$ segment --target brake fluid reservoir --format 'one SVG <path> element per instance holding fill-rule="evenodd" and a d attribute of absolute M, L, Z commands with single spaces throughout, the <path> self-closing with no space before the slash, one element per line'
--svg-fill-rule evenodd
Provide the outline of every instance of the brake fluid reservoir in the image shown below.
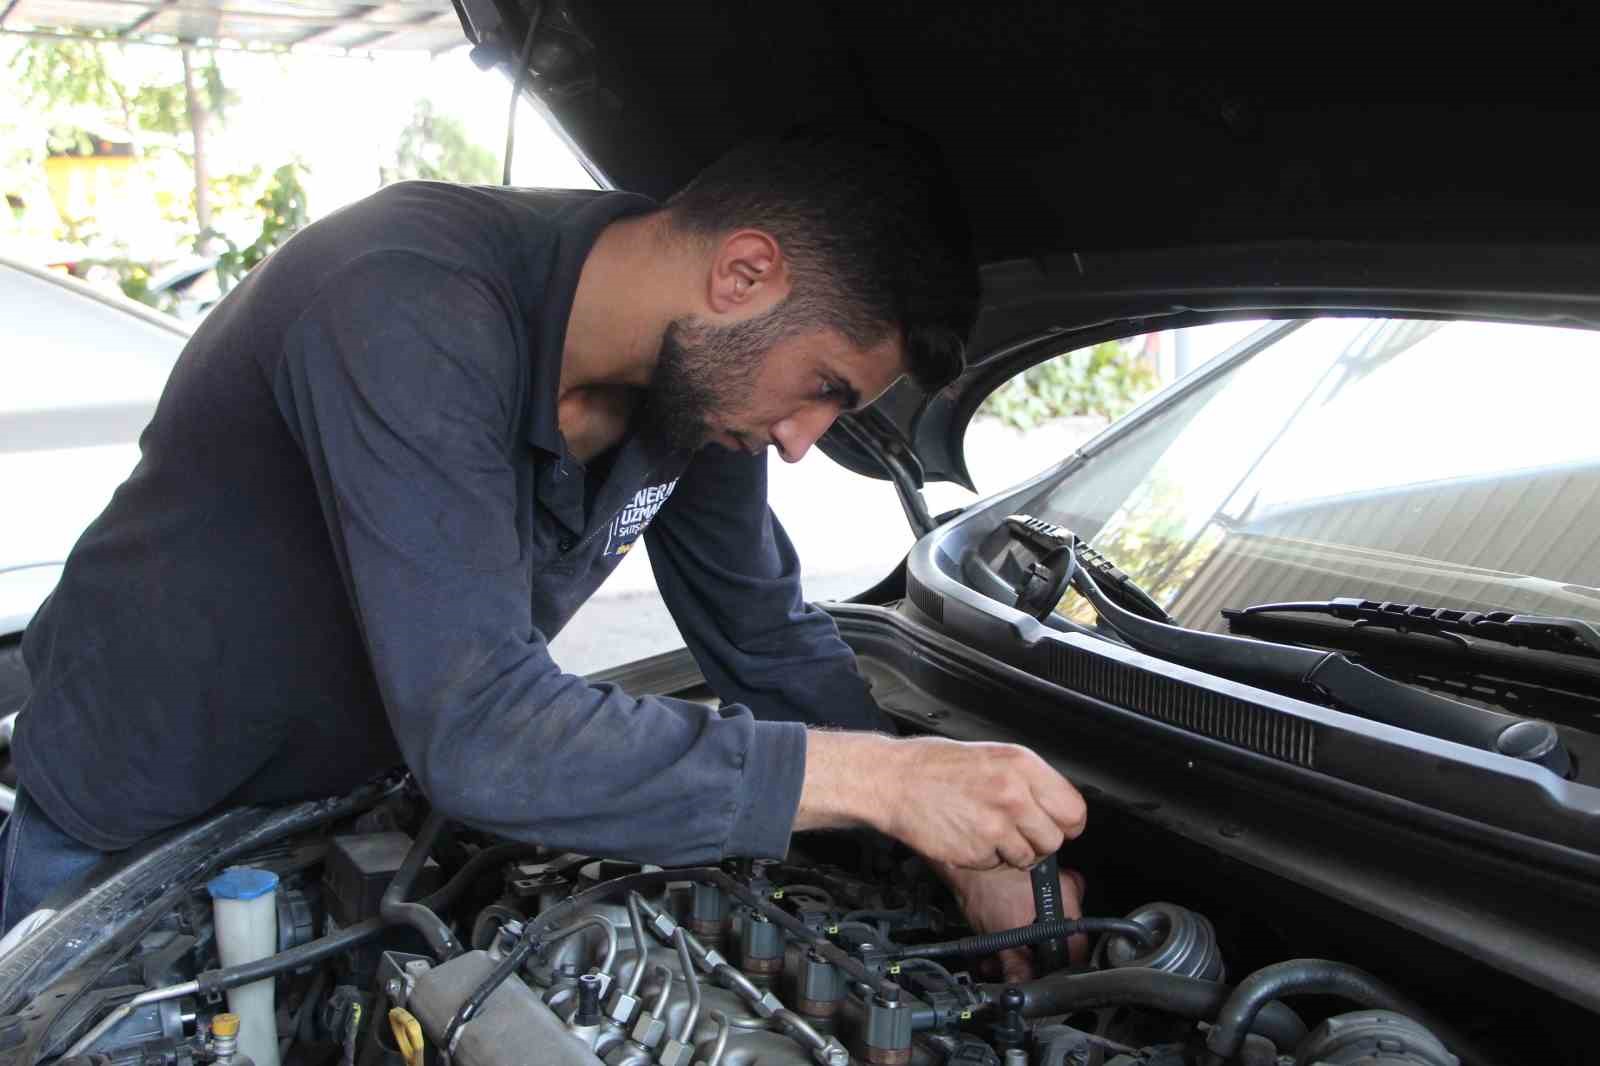
<path fill-rule="evenodd" d="M 277 952 L 276 874 L 265 870 L 241 867 L 229 869 L 208 883 L 208 890 L 213 900 L 216 935 L 221 966 L 226 968 L 266 958 Z M 270 977 L 227 991 L 228 1010 L 239 1018 L 238 1050 L 257 1066 L 279 1066 L 274 997 L 274 979 Z"/>

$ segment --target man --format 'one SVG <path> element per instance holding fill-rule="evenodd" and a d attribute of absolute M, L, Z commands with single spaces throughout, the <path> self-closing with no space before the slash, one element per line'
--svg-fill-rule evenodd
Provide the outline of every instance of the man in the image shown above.
<path fill-rule="evenodd" d="M 885 737 L 886 722 L 828 617 L 802 603 L 795 552 L 765 504 L 765 448 L 797 462 L 840 413 L 868 404 L 905 372 L 934 387 L 955 376 L 977 297 L 961 212 L 940 166 L 907 138 L 876 129 L 846 136 L 811 132 L 749 146 L 716 163 L 662 209 L 638 196 L 401 183 L 308 228 L 259 268 L 205 320 L 180 358 L 142 443 L 141 463 L 74 549 L 57 590 L 28 629 L 23 650 L 35 687 L 15 730 L 20 802 L 8 828 L 0 922 L 8 926 L 102 855 L 219 808 L 341 793 L 403 759 L 437 809 L 471 826 L 551 845 L 668 864 L 784 854 L 792 829 L 873 825 L 941 864 L 979 926 L 1023 923 L 1033 916 L 1023 869 L 1082 829 L 1084 804 L 1072 786 L 1026 749 Z M 628 695 L 560 672 L 546 646 L 646 528 L 661 593 L 724 707 Z"/>

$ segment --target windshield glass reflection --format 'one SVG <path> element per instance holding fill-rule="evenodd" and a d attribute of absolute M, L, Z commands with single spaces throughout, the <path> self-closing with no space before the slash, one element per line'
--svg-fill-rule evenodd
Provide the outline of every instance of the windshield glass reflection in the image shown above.
<path fill-rule="evenodd" d="M 1256 602 L 1357 596 L 1469 609 L 1499 609 L 1600 618 L 1600 567 L 1588 533 L 1600 511 L 1600 437 L 1590 427 L 1592 400 L 1600 383 L 1600 338 L 1586 331 L 1514 324 L 1329 318 L 1307 323 L 1141 426 L 1054 488 L 1039 506 L 1040 514 L 1079 532 L 1144 586 L 1184 625 L 1221 631 L 1220 609 Z M 1090 621 L 1093 611 L 1070 593 L 1060 607 L 1070 617 Z"/>

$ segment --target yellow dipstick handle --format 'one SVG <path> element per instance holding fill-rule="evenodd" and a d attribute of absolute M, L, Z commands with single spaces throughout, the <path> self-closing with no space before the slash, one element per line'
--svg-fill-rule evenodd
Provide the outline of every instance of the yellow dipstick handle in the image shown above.
<path fill-rule="evenodd" d="M 389 1011 L 388 1016 L 398 1049 L 405 1059 L 407 1066 L 424 1066 L 425 1039 L 419 1022 L 409 1011 L 400 1007 L 394 1007 Z"/>

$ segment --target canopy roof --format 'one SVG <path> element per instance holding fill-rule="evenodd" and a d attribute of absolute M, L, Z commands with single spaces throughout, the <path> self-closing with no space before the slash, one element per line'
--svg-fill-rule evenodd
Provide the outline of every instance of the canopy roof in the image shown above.
<path fill-rule="evenodd" d="M 0 0 L 0 31 L 31 33 L 62 33 L 158 43 L 198 40 L 259 46 L 300 47 L 367 52 L 387 51 L 438 52 L 466 44 L 461 26 L 449 0 L 378 0 L 362 3 L 310 0 Z"/>

